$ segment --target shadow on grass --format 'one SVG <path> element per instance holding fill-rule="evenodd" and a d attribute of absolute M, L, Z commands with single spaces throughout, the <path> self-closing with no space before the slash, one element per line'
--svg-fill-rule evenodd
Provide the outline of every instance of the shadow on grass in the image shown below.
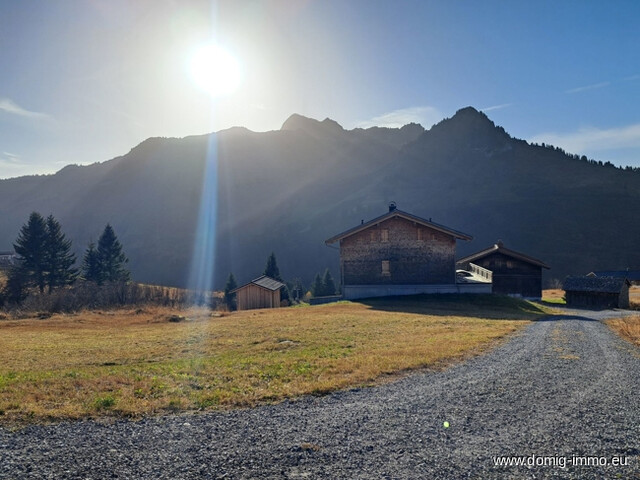
<path fill-rule="evenodd" d="M 430 294 L 428 295 L 416 295 L 374 298 L 358 300 L 373 309 L 383 311 L 446 316 L 463 316 L 475 318 L 521 320 L 532 320 L 548 314 L 538 305 L 524 300 L 506 296 L 487 294 Z"/>

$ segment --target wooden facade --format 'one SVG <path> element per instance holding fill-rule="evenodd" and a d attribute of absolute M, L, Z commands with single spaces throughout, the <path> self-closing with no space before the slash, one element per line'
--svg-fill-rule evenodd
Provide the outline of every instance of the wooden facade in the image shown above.
<path fill-rule="evenodd" d="M 261 276 L 242 286 L 230 292 L 236 294 L 237 309 L 242 310 L 268 308 L 275 308 L 280 307 L 280 291 L 284 284 L 274 279 L 265 276 Z"/>
<path fill-rule="evenodd" d="M 570 276 L 565 281 L 563 285 L 567 306 L 583 308 L 597 309 L 618 308 L 629 308 L 629 288 L 631 284 L 626 278 L 607 277 L 585 276 L 582 277 Z"/>
<path fill-rule="evenodd" d="M 340 243 L 340 255 L 341 281 L 346 298 L 349 298 L 348 291 L 350 286 L 368 286 L 367 292 L 380 291 L 380 295 L 389 294 L 402 294 L 401 290 L 384 288 L 390 286 L 400 286 L 455 285 L 455 257 L 456 239 L 471 240 L 470 236 L 422 218 L 397 210 L 392 203 L 388 213 L 328 239 L 327 244 Z"/>
<path fill-rule="evenodd" d="M 517 296 L 528 298 L 540 299 L 542 295 L 542 269 L 549 269 L 549 267 L 541 261 L 510 249 L 505 248 L 503 243 L 499 241 L 495 245 L 475 254 L 462 258 L 457 262 L 458 268 L 470 270 L 472 265 L 476 265 L 492 272 L 492 293 Z"/>

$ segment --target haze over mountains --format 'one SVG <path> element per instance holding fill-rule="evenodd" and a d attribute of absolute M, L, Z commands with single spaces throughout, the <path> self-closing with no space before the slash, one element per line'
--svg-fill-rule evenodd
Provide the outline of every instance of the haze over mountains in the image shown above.
<path fill-rule="evenodd" d="M 134 279 L 148 283 L 187 286 L 207 155 L 213 155 L 218 164 L 218 207 L 215 286 L 221 289 L 230 270 L 241 284 L 261 274 L 268 254 L 274 250 L 284 279 L 300 278 L 308 285 L 315 274 L 328 266 L 338 276 L 338 251 L 324 245 L 324 240 L 344 230 L 386 212 L 388 201 L 396 201 L 398 208 L 475 236 L 473 242 L 458 242 L 459 257 L 484 248 L 502 239 L 506 246 L 545 261 L 552 269 L 546 279 L 607 269 L 640 268 L 639 237 L 640 173 L 585 162 L 554 148 L 533 145 L 513 138 L 481 113 L 468 106 L 426 131 L 414 123 L 398 129 L 378 128 L 345 130 L 333 120 L 318 121 L 293 114 L 278 131 L 257 133 L 238 127 L 212 134 L 175 139 L 150 138 L 125 155 L 103 163 L 86 166 L 68 166 L 54 175 L 22 177 L 0 181 L 0 251 L 10 248 L 31 210 L 58 218 L 80 257 L 90 239 L 96 240 L 107 221 L 113 225 L 127 253 Z"/>

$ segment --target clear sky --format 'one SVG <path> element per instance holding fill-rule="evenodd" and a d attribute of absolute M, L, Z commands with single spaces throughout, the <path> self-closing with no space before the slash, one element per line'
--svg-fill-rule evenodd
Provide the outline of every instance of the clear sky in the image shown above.
<path fill-rule="evenodd" d="M 515 137 L 558 145 L 571 152 L 620 165 L 640 166 L 640 1 L 631 1 L 405 0 L 212 1 L 164 0 L 0 0 L 0 178 L 57 171 L 69 163 L 89 164 L 122 155 L 150 136 L 182 137 L 241 125 L 255 131 L 277 130 L 292 112 L 319 119 L 330 117 L 346 128 L 375 125 L 398 126 L 415 120 L 428 127 L 465 106 L 475 106 Z M 197 84 L 189 70 L 189 60 L 201 46 L 213 42 L 225 49 L 239 64 L 240 83 L 234 92 L 212 97 Z"/>

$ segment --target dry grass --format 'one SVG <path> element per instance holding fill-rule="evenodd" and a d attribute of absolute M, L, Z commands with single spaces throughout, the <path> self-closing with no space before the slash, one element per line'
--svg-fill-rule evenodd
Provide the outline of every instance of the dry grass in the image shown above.
<path fill-rule="evenodd" d="M 607 323 L 613 330 L 621 336 L 637 346 L 640 346 L 640 315 L 636 316 L 628 317 L 623 318 L 608 320 Z"/>
<path fill-rule="evenodd" d="M 632 309 L 640 310 L 640 286 L 635 286 L 635 285 L 630 288 L 629 294 L 630 306 L 631 310 Z"/>
<path fill-rule="evenodd" d="M 564 298 L 565 294 L 564 290 L 560 289 L 548 289 L 542 291 L 542 301 L 548 303 L 563 304 L 567 304 Z"/>
<path fill-rule="evenodd" d="M 161 412 L 245 406 L 311 393 L 320 393 L 355 385 L 367 384 L 386 374 L 449 362 L 479 350 L 542 314 L 533 304 L 514 300 L 414 300 L 382 301 L 365 304 L 345 303 L 312 307 L 246 311 L 221 316 L 204 309 L 178 311 L 157 307 L 134 310 L 92 311 L 69 315 L 54 315 L 48 319 L 0 320 L 0 424 L 11 425 L 92 416 L 139 416 Z"/>

